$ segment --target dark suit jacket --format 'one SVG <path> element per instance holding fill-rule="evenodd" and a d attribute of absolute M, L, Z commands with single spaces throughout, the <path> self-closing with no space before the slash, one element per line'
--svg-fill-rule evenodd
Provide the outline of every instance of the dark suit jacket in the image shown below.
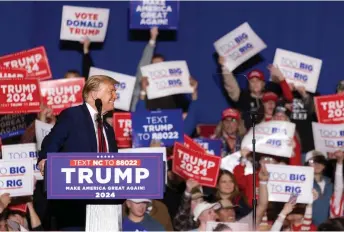
<path fill-rule="evenodd" d="M 47 159 L 47 153 L 60 152 L 70 153 L 77 152 L 97 152 L 97 145 L 96 134 L 92 118 L 86 104 L 70 108 L 69 108 L 61 112 L 55 125 L 49 134 L 44 138 L 39 156 L 38 162 L 43 159 Z M 82 200 L 54 200 L 50 202 L 50 213 L 56 217 L 57 228 L 76 227 L 83 229 L 85 225 L 86 209 L 86 204 L 119 204 L 123 202 L 100 200 L 96 201 Z M 104 126 L 108 142 L 109 152 L 117 152 L 117 146 L 113 129 L 109 124 L 104 121 Z"/>

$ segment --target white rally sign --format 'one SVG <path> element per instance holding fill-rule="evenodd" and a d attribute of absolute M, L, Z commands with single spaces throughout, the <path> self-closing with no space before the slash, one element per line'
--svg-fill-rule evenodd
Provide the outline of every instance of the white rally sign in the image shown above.
<path fill-rule="evenodd" d="M 284 75 L 288 83 L 292 83 L 296 86 L 304 86 L 306 90 L 312 93 L 315 93 L 322 65 L 322 60 L 308 56 L 293 52 L 278 48 L 277 47 L 274 59 L 273 64 L 278 66 L 281 71 Z"/>
<path fill-rule="evenodd" d="M 109 14 L 110 9 L 98 8 L 83 7 L 67 6 L 63 6 L 62 18 L 61 23 L 60 40 L 78 41 L 82 41 L 84 37 L 88 38 L 93 42 L 103 42 L 105 38 L 108 24 Z"/>
<path fill-rule="evenodd" d="M 292 144 L 293 138 L 295 131 L 295 124 L 290 122 L 282 121 L 270 121 L 268 122 L 262 122 L 256 126 L 256 152 L 273 155 L 277 156 L 290 158 L 292 156 L 293 150 Z M 252 150 L 252 143 L 253 133 L 252 128 L 246 135 L 243 139 L 241 146 L 242 148 L 246 148 Z"/>
<path fill-rule="evenodd" d="M 41 150 L 41 145 L 43 140 L 50 132 L 54 125 L 43 122 L 39 120 L 35 120 L 35 131 L 37 143 L 37 149 L 40 150 Z"/>
<path fill-rule="evenodd" d="M 42 180 L 43 178 L 36 164 L 37 162 L 38 153 L 37 151 L 36 144 L 34 143 L 28 143 L 26 144 L 6 145 L 2 145 L 2 159 L 6 161 L 11 161 L 18 160 L 18 162 L 24 160 L 29 159 L 33 161 L 31 168 L 37 180 Z"/>
<path fill-rule="evenodd" d="M 147 88 L 147 99 L 154 99 L 177 94 L 193 93 L 193 88 L 191 87 L 189 79 L 190 75 L 188 67 L 186 61 L 169 61 L 148 65 L 141 68 L 142 76 L 148 77 L 149 84 Z"/>
<path fill-rule="evenodd" d="M 110 77 L 121 83 L 116 87 L 117 89 L 117 98 L 114 105 L 116 109 L 124 110 L 125 111 L 129 111 L 132 97 L 136 80 L 136 77 L 123 74 L 103 69 L 92 67 L 91 66 L 89 74 L 89 77 L 95 75 L 105 75 Z"/>
<path fill-rule="evenodd" d="M 226 156 L 221 159 L 221 164 L 220 168 L 228 171 L 232 173 L 233 173 L 234 170 L 236 166 L 240 164 L 240 161 L 241 155 L 240 151 L 238 151 L 234 153 Z M 251 162 L 247 162 L 245 168 L 244 174 L 245 176 L 251 174 L 253 174 L 253 167 Z"/>
<path fill-rule="evenodd" d="M 240 65 L 249 59 L 263 50 L 267 47 L 265 43 L 258 36 L 252 29 L 249 24 L 246 22 L 241 25 L 218 40 L 214 44 L 216 50 L 219 55 L 225 57 L 226 61 L 226 66 L 231 72 Z"/>
<path fill-rule="evenodd" d="M 118 153 L 162 153 L 163 155 L 163 160 L 165 163 L 165 182 L 167 185 L 167 168 L 168 170 L 167 163 L 167 154 L 166 147 L 144 147 L 140 148 L 130 148 L 120 149 L 119 148 Z"/>
<path fill-rule="evenodd" d="M 5 193 L 9 193 L 11 197 L 25 196 L 29 196 L 33 195 L 34 180 L 32 167 L 33 163 L 32 159 L 27 159 L 23 160 L 11 161 L 6 161 L 0 160 L 0 195 Z"/>
<path fill-rule="evenodd" d="M 268 181 L 269 201 L 276 202 L 288 202 L 291 194 L 298 194 L 297 203 L 309 204 L 313 202 L 313 197 L 312 193 L 314 177 L 314 167 L 305 167 L 285 165 L 281 165 L 267 164 L 266 166 L 270 176 Z"/>
<path fill-rule="evenodd" d="M 313 136 L 314 140 L 315 150 L 321 152 L 325 154 L 329 153 L 333 153 L 339 150 L 343 150 L 344 146 L 344 124 L 322 124 L 314 122 L 312 122 Z M 333 157 L 328 157 L 331 158 Z"/>

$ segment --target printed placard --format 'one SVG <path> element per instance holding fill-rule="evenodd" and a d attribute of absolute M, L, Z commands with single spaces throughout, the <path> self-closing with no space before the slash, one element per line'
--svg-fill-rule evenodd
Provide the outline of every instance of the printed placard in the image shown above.
<path fill-rule="evenodd" d="M 266 167 L 270 175 L 268 183 L 269 201 L 276 202 L 288 202 L 291 194 L 298 194 L 297 203 L 309 204 L 313 203 L 313 195 L 312 193 L 314 177 L 314 167 L 305 167 L 285 165 L 281 165 L 267 164 Z"/>
<path fill-rule="evenodd" d="M 31 79 L 36 79 L 43 80 L 52 78 L 52 74 L 50 68 L 47 55 L 44 47 L 40 46 L 32 49 L 19 52 L 0 57 L 0 66 L 12 69 L 26 69 L 27 73 L 26 78 Z"/>
<path fill-rule="evenodd" d="M 281 71 L 286 79 L 287 83 L 292 83 L 296 86 L 303 86 L 308 92 L 315 93 L 322 65 L 322 60 L 308 56 L 286 50 L 278 48 L 277 47 L 276 51 L 273 64 L 278 66 Z"/>
<path fill-rule="evenodd" d="M 290 158 L 292 156 L 293 150 L 292 142 L 295 131 L 295 124 L 290 122 L 282 121 L 271 121 L 267 122 L 262 122 L 256 126 L 256 152 L 273 155 L 277 156 Z M 244 136 L 241 146 L 242 148 L 246 148 L 252 151 L 252 143 L 253 133 L 252 129 Z"/>
<path fill-rule="evenodd" d="M 35 120 L 35 129 L 36 141 L 37 141 L 36 145 L 38 150 L 41 150 L 41 145 L 45 136 L 47 136 L 50 132 L 54 125 L 43 122 L 39 120 Z"/>
<path fill-rule="evenodd" d="M 38 152 L 35 143 L 28 143 L 24 144 L 8 145 L 3 145 L 2 148 L 2 159 L 6 161 L 21 160 L 32 159 L 33 163 L 32 167 L 34 175 L 35 176 L 37 180 L 42 180 L 43 178 L 37 165 Z"/>
<path fill-rule="evenodd" d="M 150 1 L 143 0 L 139 1 L 130 1 L 130 29 L 149 29 L 156 26 L 162 29 L 176 30 L 178 26 L 179 16 L 179 1 L 171 1 L 167 0 L 155 1 Z"/>
<path fill-rule="evenodd" d="M 163 160 L 165 164 L 165 184 L 167 184 L 167 168 L 168 170 L 167 163 L 167 154 L 166 147 L 147 147 L 143 148 L 132 148 L 120 149 L 119 148 L 118 153 L 158 153 L 163 155 Z"/>
<path fill-rule="evenodd" d="M 27 71 L 23 68 L 6 68 L 0 67 L 0 78 L 23 78 L 27 76 Z"/>
<path fill-rule="evenodd" d="M 312 123 L 313 136 L 314 140 L 315 150 L 324 153 L 324 154 L 333 153 L 339 150 L 343 150 L 344 146 L 344 125 L 342 124 L 324 124 L 313 122 Z M 329 156 L 330 160 L 331 159 L 336 157 L 333 157 Z"/>
<path fill-rule="evenodd" d="M 127 199 L 134 198 L 157 199 L 162 199 L 164 182 L 163 177 L 163 159 L 162 154 L 114 153 L 75 153 L 71 154 L 65 153 L 48 153 L 48 171 L 47 175 L 48 183 L 48 199 Z"/>
<path fill-rule="evenodd" d="M 84 37 L 87 37 L 90 41 L 95 42 L 103 42 L 105 38 L 107 30 L 108 23 L 110 10 L 103 8 L 82 7 L 70 6 L 63 6 L 63 7 L 60 36 L 60 40 L 78 41 L 82 41 Z"/>
<path fill-rule="evenodd" d="M 221 231 L 250 231 L 249 225 L 248 224 L 240 223 L 228 223 L 222 222 L 208 221 L 206 224 L 206 231 L 219 231 L 217 228 L 217 227 L 221 226 L 222 230 Z"/>
<path fill-rule="evenodd" d="M 261 39 L 252 29 L 249 24 L 246 22 L 241 25 L 218 40 L 214 44 L 216 50 L 219 55 L 225 57 L 226 61 L 226 66 L 231 72 L 240 65 L 249 59 L 263 50 L 268 46 L 264 43 Z"/>
<path fill-rule="evenodd" d="M 149 147 L 152 141 L 160 141 L 162 146 L 173 146 L 175 142 L 179 142 L 183 143 L 184 140 L 183 135 L 184 130 L 183 125 L 182 111 L 179 109 L 174 110 L 150 111 L 132 112 L 132 133 L 133 147 Z"/>
<path fill-rule="evenodd" d="M 40 82 L 41 93 L 42 97 L 42 102 L 48 107 L 52 109 L 54 114 L 58 115 L 61 111 L 70 107 L 77 106 L 83 104 L 82 92 L 85 82 L 85 78 L 70 78 L 66 79 L 52 80 Z"/>
<path fill-rule="evenodd" d="M 23 114 L 7 114 L 5 115 L 0 115 L 0 139 L 4 139 L 21 135 L 25 132 L 26 128 L 25 115 Z"/>
<path fill-rule="evenodd" d="M 147 99 L 154 99 L 172 95 L 186 93 L 193 93 L 193 88 L 191 87 L 189 79 L 190 75 L 186 61 L 170 61 L 166 62 L 162 62 L 141 67 L 142 76 L 147 77 L 149 84 L 147 88 Z"/>
<path fill-rule="evenodd" d="M 200 138 L 195 138 L 194 140 L 204 148 L 208 154 L 216 155 L 217 156 L 221 156 L 222 142 L 220 139 L 216 139 Z"/>
<path fill-rule="evenodd" d="M 189 149 L 194 151 L 204 153 L 206 152 L 205 149 L 204 149 L 196 142 L 191 138 L 188 136 L 184 134 L 184 146 Z"/>
<path fill-rule="evenodd" d="M 0 79 L 0 114 L 10 114 L 27 113 L 31 113 L 40 112 L 40 88 L 38 80 L 21 79 L 15 78 L 11 78 L 9 79 Z"/>
<path fill-rule="evenodd" d="M 128 148 L 132 147 L 132 126 L 131 113 L 114 113 L 113 116 L 113 124 L 114 132 L 116 136 L 117 146 L 120 148 Z"/>
<path fill-rule="evenodd" d="M 30 158 L 25 160 L 11 161 L 6 161 L 0 160 L 0 171 L 1 169 L 0 176 L 0 195 L 5 193 L 9 193 L 11 197 L 28 196 L 33 195 L 33 189 L 34 181 L 32 165 L 33 167 L 33 162 Z"/>
<path fill-rule="evenodd" d="M 344 95 L 339 94 L 336 94 L 332 95 L 320 96 L 314 97 L 314 102 L 318 120 L 319 123 L 328 124 L 339 124 L 344 122 Z"/>
<path fill-rule="evenodd" d="M 179 143 L 175 143 L 174 147 L 173 156 L 173 172 L 180 176 L 186 180 L 191 178 L 197 181 L 201 186 L 215 187 L 218 177 L 221 160 L 221 158 L 203 153 L 199 153 L 191 150 L 185 147 Z"/>
<path fill-rule="evenodd" d="M 117 97 L 114 104 L 115 108 L 120 110 L 129 111 L 132 97 L 136 80 L 136 77 L 107 70 L 93 67 L 90 68 L 89 76 L 98 75 L 105 75 L 110 77 L 114 79 L 120 83 L 120 84 L 116 86 L 117 92 L 116 90 Z"/>

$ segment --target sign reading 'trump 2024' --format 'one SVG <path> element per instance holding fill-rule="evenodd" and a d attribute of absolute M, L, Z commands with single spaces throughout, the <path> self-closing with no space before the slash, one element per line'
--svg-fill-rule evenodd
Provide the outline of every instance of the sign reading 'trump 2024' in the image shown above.
<path fill-rule="evenodd" d="M 71 154 L 65 153 L 53 153 L 48 154 L 47 173 L 47 185 L 48 199 L 125 199 L 132 198 L 163 199 L 164 176 L 163 157 L 161 153 L 75 153 Z"/>

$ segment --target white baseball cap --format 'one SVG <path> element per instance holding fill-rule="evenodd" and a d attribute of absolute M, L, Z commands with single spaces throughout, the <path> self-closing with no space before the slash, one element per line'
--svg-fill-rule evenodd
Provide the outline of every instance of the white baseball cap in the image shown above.
<path fill-rule="evenodd" d="M 312 150 L 306 153 L 305 162 L 307 162 L 311 159 L 312 159 L 317 156 L 322 156 L 326 159 L 327 159 L 327 155 L 321 152 L 314 150 Z"/>
<path fill-rule="evenodd" d="M 135 203 L 151 203 L 153 202 L 149 199 L 126 199 Z"/>
<path fill-rule="evenodd" d="M 195 207 L 193 212 L 194 216 L 194 221 L 198 221 L 197 220 L 203 211 L 204 212 L 206 210 L 214 208 L 214 210 L 217 210 L 221 208 L 221 204 L 217 202 L 215 203 L 202 202 L 198 204 L 197 203 L 196 207 Z"/>

